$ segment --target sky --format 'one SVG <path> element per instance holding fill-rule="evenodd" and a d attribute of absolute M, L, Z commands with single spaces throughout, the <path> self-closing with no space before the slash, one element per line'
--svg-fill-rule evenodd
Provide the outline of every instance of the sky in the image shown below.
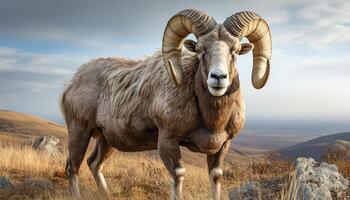
<path fill-rule="evenodd" d="M 94 58 L 116 56 L 138 59 L 150 55 L 160 49 L 162 36 L 165 26 L 170 17 L 182 9 L 191 8 L 203 10 L 215 18 L 218 23 L 222 23 L 229 15 L 242 10 L 254 11 L 263 17 L 268 23 L 271 30 L 273 47 L 270 78 L 265 88 L 258 90 L 254 89 L 249 81 L 252 68 L 252 54 L 241 56 L 238 60 L 238 69 L 245 100 L 247 120 L 300 120 L 345 121 L 350 120 L 350 1 L 344 0 L 308 0 L 279 1 L 271 0 L 224 0 L 220 1 L 204 0 L 188 0 L 178 1 L 160 0 L 107 1 L 77 0 L 33 0 L 29 1 L 15 0 L 1 0 L 0 5 L 0 109 L 5 109 L 33 114 L 57 121 L 61 119 L 58 102 L 59 97 L 65 83 L 69 80 L 80 65 Z"/>

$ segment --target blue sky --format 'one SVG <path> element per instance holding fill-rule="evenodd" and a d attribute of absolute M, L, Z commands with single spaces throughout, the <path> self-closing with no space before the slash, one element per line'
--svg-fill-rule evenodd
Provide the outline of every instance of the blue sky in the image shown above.
<path fill-rule="evenodd" d="M 282 120 L 305 120 L 344 121 L 350 118 L 350 12 L 350 1 L 343 0 L 305 1 L 298 0 L 292 1 L 255 0 L 249 1 L 225 1 L 197 0 L 175 1 L 162 0 L 152 1 L 91 1 L 35 0 L 29 1 L 5 0 L 0 2 L 0 108 L 30 113 L 54 120 L 60 119 L 58 99 L 64 85 L 80 65 L 96 57 L 119 56 L 131 58 L 140 58 L 153 53 L 161 47 L 162 34 L 167 20 L 178 11 L 187 8 L 195 8 L 203 10 L 215 18 L 218 23 L 222 23 L 227 16 L 242 10 L 253 10 L 268 20 L 272 32 L 273 50 L 271 77 L 266 87 L 261 90 L 256 90 L 251 86 L 250 77 L 252 62 L 251 54 L 240 57 L 238 61 L 238 68 L 246 102 L 247 119 Z"/>

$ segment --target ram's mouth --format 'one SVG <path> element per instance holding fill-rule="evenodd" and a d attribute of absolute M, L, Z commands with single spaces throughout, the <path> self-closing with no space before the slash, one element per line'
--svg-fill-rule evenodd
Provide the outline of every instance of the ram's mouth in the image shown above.
<path fill-rule="evenodd" d="M 213 89 L 218 90 L 224 89 L 226 87 L 222 87 L 216 86 L 218 87 L 212 87 Z"/>
<path fill-rule="evenodd" d="M 227 87 L 221 87 L 217 86 L 215 87 L 209 86 L 208 88 L 210 93 L 214 96 L 220 96 L 224 95 L 227 89 Z"/>
<path fill-rule="evenodd" d="M 220 90 L 228 88 L 226 87 L 221 85 L 217 85 L 213 86 L 208 84 L 208 87 L 214 90 Z"/>

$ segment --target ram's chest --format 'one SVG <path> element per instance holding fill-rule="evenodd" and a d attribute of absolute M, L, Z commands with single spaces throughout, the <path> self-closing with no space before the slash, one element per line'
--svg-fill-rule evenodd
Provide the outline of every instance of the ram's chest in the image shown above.
<path fill-rule="evenodd" d="M 213 154 L 219 151 L 224 143 L 229 138 L 228 136 L 228 132 L 224 131 L 218 133 L 214 133 L 211 131 L 205 128 L 198 128 L 198 129 L 185 136 L 181 141 L 184 146 L 188 146 L 191 150 L 207 154 Z"/>
<path fill-rule="evenodd" d="M 194 97 L 192 98 L 186 98 L 188 99 L 180 98 L 175 99 L 177 100 L 167 101 L 155 101 L 150 107 L 151 118 L 153 119 L 155 124 L 160 128 L 164 128 L 171 131 L 174 136 L 179 136 L 187 134 L 192 130 L 196 129 L 200 121 L 200 114 Z"/>
<path fill-rule="evenodd" d="M 213 154 L 219 151 L 224 143 L 228 140 L 233 138 L 234 136 L 238 134 L 239 130 L 243 127 L 244 123 L 244 111 L 239 110 L 232 112 L 231 118 L 229 120 L 226 124 L 217 130 L 211 129 L 205 126 L 202 122 L 197 128 L 186 135 L 183 136 L 180 141 L 182 145 L 189 147 L 193 151 L 195 151 L 207 154 Z"/>

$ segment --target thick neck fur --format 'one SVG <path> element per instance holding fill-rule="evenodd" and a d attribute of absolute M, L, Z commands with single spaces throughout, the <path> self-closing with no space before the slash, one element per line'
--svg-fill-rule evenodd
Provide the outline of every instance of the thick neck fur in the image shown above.
<path fill-rule="evenodd" d="M 240 94 L 240 87 L 239 80 L 238 76 L 234 77 L 230 86 L 227 91 L 223 96 L 217 97 L 211 95 L 208 90 L 207 86 L 203 83 L 200 69 L 198 69 L 195 75 L 195 84 L 194 82 L 195 93 L 197 97 L 200 113 L 202 118 L 202 122 L 206 127 L 208 129 L 214 133 L 219 133 L 225 130 L 229 120 L 232 115 L 234 105 L 236 100 Z"/>

